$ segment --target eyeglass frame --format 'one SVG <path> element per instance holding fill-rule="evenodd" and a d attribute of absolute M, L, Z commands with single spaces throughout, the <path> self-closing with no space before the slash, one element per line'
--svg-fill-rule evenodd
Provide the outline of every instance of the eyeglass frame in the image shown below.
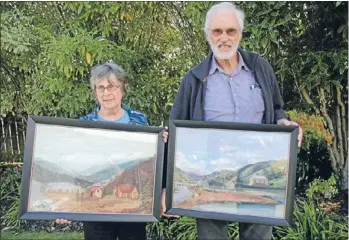
<path fill-rule="evenodd" d="M 95 91 L 99 93 L 104 93 L 107 88 L 109 92 L 113 92 L 120 88 L 122 86 L 115 84 L 110 84 L 106 87 L 102 86 L 103 85 L 96 87 L 95 86 Z"/>
<path fill-rule="evenodd" d="M 225 28 L 227 29 L 219 28 L 210 29 L 210 31 L 214 37 L 219 37 L 223 35 L 223 33 L 227 33 L 225 34 L 230 37 L 234 37 L 237 36 L 240 31 L 240 29 L 236 29 L 232 27 L 230 28 Z M 216 35 L 215 32 L 216 31 L 219 35 Z M 232 34 L 229 33 L 229 29 L 232 33 Z M 221 32 L 218 32 L 219 31 Z"/>

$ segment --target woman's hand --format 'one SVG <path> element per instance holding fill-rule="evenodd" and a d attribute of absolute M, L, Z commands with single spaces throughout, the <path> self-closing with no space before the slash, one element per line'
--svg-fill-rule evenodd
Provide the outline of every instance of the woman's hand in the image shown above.
<path fill-rule="evenodd" d="M 168 128 L 166 125 L 165 130 L 163 133 L 163 137 L 165 144 L 167 142 L 168 138 L 168 130 L 167 132 Z"/>
<path fill-rule="evenodd" d="M 179 216 L 177 215 L 166 214 L 165 211 L 166 213 L 166 189 L 164 189 L 166 188 L 162 189 L 161 197 L 160 212 L 163 217 L 170 218 L 179 218 Z"/>

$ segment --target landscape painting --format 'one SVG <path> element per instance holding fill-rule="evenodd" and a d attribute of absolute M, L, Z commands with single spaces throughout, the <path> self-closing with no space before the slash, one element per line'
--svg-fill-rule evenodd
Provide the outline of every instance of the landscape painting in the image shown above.
<path fill-rule="evenodd" d="M 290 134 L 285 133 L 223 129 L 205 129 L 180 127 L 176 128 L 175 159 L 172 207 L 176 208 L 242 215 L 275 218 L 285 218 L 286 191 L 289 160 Z"/>
<path fill-rule="evenodd" d="M 28 212 L 55 212 L 113 214 L 153 214 L 155 174 L 156 167 L 158 134 L 93 128 L 84 128 L 54 125 L 49 125 L 37 123 L 35 127 L 35 140 L 34 138 L 28 202 Z"/>

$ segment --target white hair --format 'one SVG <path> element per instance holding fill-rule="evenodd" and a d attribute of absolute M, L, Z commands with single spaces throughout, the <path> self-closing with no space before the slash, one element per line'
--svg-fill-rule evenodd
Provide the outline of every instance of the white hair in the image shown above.
<path fill-rule="evenodd" d="M 97 65 L 92 68 L 90 80 L 90 85 L 91 89 L 95 92 L 96 84 L 97 86 L 98 81 L 106 77 L 108 78 L 112 74 L 120 81 L 124 94 L 128 93 L 127 92 L 128 84 L 127 74 L 121 66 L 115 63 L 111 62 L 108 62 L 103 64 Z"/>
<path fill-rule="evenodd" d="M 208 36 L 209 30 L 209 22 L 211 19 L 212 15 L 219 11 L 230 11 L 236 15 L 240 28 L 240 32 L 242 32 L 243 31 L 245 14 L 244 13 L 241 9 L 237 8 L 233 3 L 227 2 L 223 2 L 212 6 L 208 11 L 206 15 L 206 17 L 204 29 L 206 36 Z"/>

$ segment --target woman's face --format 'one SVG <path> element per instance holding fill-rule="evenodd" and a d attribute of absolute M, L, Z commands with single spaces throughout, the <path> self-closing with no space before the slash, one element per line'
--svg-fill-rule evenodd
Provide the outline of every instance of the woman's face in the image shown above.
<path fill-rule="evenodd" d="M 123 95 L 124 95 L 120 81 L 117 79 L 115 75 L 111 74 L 108 79 L 107 77 L 99 79 L 98 83 L 97 81 L 95 92 L 96 90 L 97 99 L 101 106 L 102 111 L 103 110 L 113 110 L 119 108 L 121 105 Z"/>

